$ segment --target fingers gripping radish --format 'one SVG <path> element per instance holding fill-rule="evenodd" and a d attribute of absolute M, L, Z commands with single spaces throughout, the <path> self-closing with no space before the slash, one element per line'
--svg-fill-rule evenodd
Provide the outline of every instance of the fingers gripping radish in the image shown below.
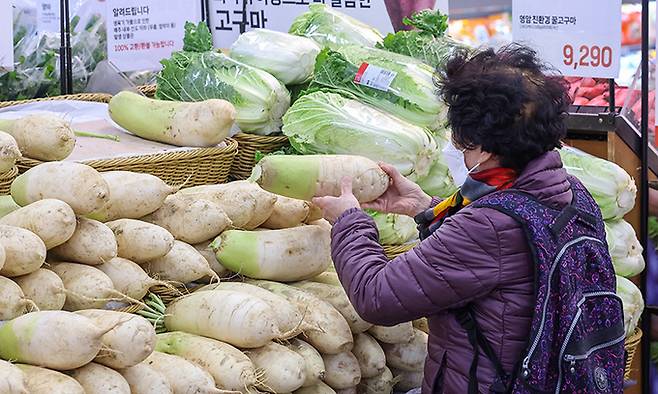
<path fill-rule="evenodd" d="M 129 219 L 121 219 L 105 223 L 115 234 L 118 247 L 118 256 L 135 262 L 141 264 L 151 260 L 165 256 L 172 249 L 174 242 L 174 237 L 165 229 L 159 226 L 139 220 Z"/>
<path fill-rule="evenodd" d="M 166 229 L 177 239 L 187 243 L 198 243 L 203 242 L 215 237 L 222 232 L 231 226 L 232 223 L 226 213 L 216 204 L 207 200 L 186 198 L 180 195 L 173 195 L 168 197 L 160 208 L 151 214 L 144 217 L 142 220 L 156 224 Z"/>
<path fill-rule="evenodd" d="M 215 382 L 210 374 L 200 367 L 180 357 L 155 351 L 146 359 L 145 363 L 166 376 L 170 383 L 175 394 L 182 393 L 201 393 L 214 394 L 223 392 L 215 387 Z"/>
<path fill-rule="evenodd" d="M 96 309 L 103 308 L 112 297 L 123 296 L 115 290 L 112 281 L 108 276 L 98 269 L 91 266 L 72 263 L 52 263 L 50 269 L 60 277 L 66 290 L 66 300 L 63 309 L 67 311 L 75 311 L 85 309 Z"/>
<path fill-rule="evenodd" d="M 95 363 L 90 363 L 71 372 L 71 376 L 84 388 L 86 394 L 104 394 L 108 393 L 117 394 L 131 394 L 130 388 L 127 382 L 122 375 L 112 369 L 106 367 Z"/>
<path fill-rule="evenodd" d="M 352 178 L 354 195 L 361 202 L 368 202 L 376 199 L 386 191 L 389 185 L 389 178 L 376 163 L 364 157 L 343 155 L 312 155 L 302 156 L 272 155 L 264 158 L 256 165 L 250 179 L 256 182 L 267 191 L 288 197 L 310 201 L 313 197 L 332 196 L 339 196 L 341 192 L 341 179 L 346 176 Z"/>
<path fill-rule="evenodd" d="M 361 375 L 358 362 L 354 355 L 350 352 L 341 353 L 332 355 L 323 355 L 326 372 L 324 381 L 331 387 L 335 389 L 345 389 L 356 386 L 361 380 Z"/>
<path fill-rule="evenodd" d="M 272 308 L 258 297 L 239 292 L 231 291 L 216 290 L 198 292 L 179 298 L 167 307 L 164 321 L 168 331 L 182 331 L 223 341 L 238 347 L 249 348 L 254 348 L 263 346 L 273 339 L 279 339 L 285 335 L 278 326 L 278 321 Z"/>
<path fill-rule="evenodd" d="M 35 234 L 27 230 L 17 227 L 0 225 L 0 245 L 4 248 L 5 256 L 4 264 L 0 270 L 0 274 L 9 277 L 14 277 L 28 274 L 37 270 L 44 264 L 47 252 L 44 242 Z"/>
<path fill-rule="evenodd" d="M 93 324 L 91 320 L 76 314 L 60 311 L 41 311 L 26 314 L 4 323 L 0 328 L 0 358 L 14 360 L 24 363 L 60 370 L 68 370 L 80 367 L 88 363 L 94 359 L 101 348 L 101 338 L 110 328 L 102 329 Z"/>
<path fill-rule="evenodd" d="M 126 380 L 129 385 L 132 394 L 174 394 L 172 387 L 167 378 L 164 374 L 154 369 L 145 362 L 143 362 L 134 366 L 119 370 L 118 371 Z"/>
<path fill-rule="evenodd" d="M 51 161 L 62 160 L 68 157 L 72 152 L 75 146 L 75 134 L 69 122 L 56 115 L 44 114 L 32 114 L 13 120 L 0 120 L 0 129 L 5 130 L 14 137 L 22 154 L 27 157 L 43 161 Z"/>
<path fill-rule="evenodd" d="M 354 345 L 352 352 L 356 358 L 359 364 L 362 378 L 373 378 L 383 373 L 385 369 L 387 360 L 384 352 L 382 348 L 376 340 L 367 334 L 363 333 L 355 334 L 354 341 Z"/>
<path fill-rule="evenodd" d="M 252 278 L 280 281 L 295 281 L 311 278 L 321 273 L 331 264 L 330 233 L 320 226 L 309 225 L 287 229 L 254 232 L 237 230 L 230 230 L 221 234 L 210 246 L 216 251 L 217 259 L 222 265 L 231 270 Z"/>
<path fill-rule="evenodd" d="M 413 372 L 414 371 L 419 371 L 423 369 L 425 360 L 427 356 L 427 351 L 428 335 L 419 330 L 415 329 L 412 341 L 408 343 L 390 344 L 381 344 L 386 355 L 386 359 L 388 364 L 396 369 Z"/>
<path fill-rule="evenodd" d="M 211 270 L 206 259 L 192 246 L 180 241 L 174 241 L 173 246 L 167 254 L 161 257 L 151 260 L 142 266 L 151 276 L 156 277 L 162 280 L 184 283 L 189 283 L 209 275 L 216 278 L 216 274 Z"/>
<path fill-rule="evenodd" d="M 236 348 L 226 343 L 212 339 L 177 331 L 168 333 L 158 334 L 156 349 L 157 351 L 181 357 L 202 367 L 211 374 L 218 388 L 238 391 L 245 390 L 249 392 L 257 383 L 255 368 L 251 360 L 242 352 Z"/>
<path fill-rule="evenodd" d="M 18 205 L 24 206 L 37 201 L 50 198 L 65 201 L 77 215 L 85 215 L 101 208 L 109 198 L 109 188 L 106 182 L 98 172 L 90 166 L 73 162 L 48 162 L 33 167 L 15 179 L 11 186 L 11 195 Z"/>
<path fill-rule="evenodd" d="M 62 260 L 91 265 L 95 265 L 102 264 L 116 257 L 118 252 L 117 242 L 113 232 L 109 227 L 98 221 L 80 217 L 74 233 L 65 243 L 52 249 L 52 254 Z"/>
<path fill-rule="evenodd" d="M 32 273 L 14 278 L 13 279 L 23 292 L 26 298 L 33 302 L 39 310 L 61 310 L 65 304 L 66 298 L 66 292 L 61 278 L 54 272 L 44 268 L 40 268 Z"/>
<path fill-rule="evenodd" d="M 24 374 L 26 381 L 29 394 L 87 394 L 82 386 L 73 378 L 63 373 L 35 366 L 22 364 L 18 366 Z"/>
<path fill-rule="evenodd" d="M 64 243 L 71 238 L 76 228 L 76 219 L 75 214 L 69 205 L 62 201 L 53 199 L 46 199 L 37 201 L 8 214 L 0 219 L 0 224 L 13 226 L 23 228 L 32 232 L 41 238 L 48 250 Z"/>
<path fill-rule="evenodd" d="M 16 141 L 11 135 L 3 131 L 0 131 L 0 173 L 5 173 L 11 170 L 15 165 L 17 160 L 22 157 L 22 156 Z"/>
<path fill-rule="evenodd" d="M 94 361 L 114 369 L 124 368 L 133 366 L 145 360 L 154 350 L 156 343 L 156 336 L 155 331 L 151 323 L 142 317 L 132 314 L 114 311 L 95 309 L 78 311 L 75 313 L 89 319 L 97 326 L 102 328 L 108 326 L 113 328 L 102 337 L 103 348 L 96 357 Z"/>
<path fill-rule="evenodd" d="M 309 344 L 299 339 L 294 338 L 290 340 L 286 346 L 291 350 L 303 357 L 305 368 L 305 379 L 303 387 L 308 387 L 316 385 L 325 377 L 325 368 L 323 359 L 319 352 Z"/>
<path fill-rule="evenodd" d="M 100 173 L 108 185 L 110 193 L 107 202 L 98 210 L 88 215 L 89 218 L 105 222 L 123 218 L 132 219 L 138 219 L 154 212 L 161 207 L 167 196 L 178 191 L 178 187 L 173 187 L 168 185 L 158 177 L 149 174 L 126 171 L 110 171 Z"/>
<path fill-rule="evenodd" d="M 414 337 L 414 330 L 411 322 L 406 322 L 390 327 L 378 326 L 374 326 L 368 330 L 369 334 L 379 341 L 383 343 L 395 344 L 402 343 L 409 343 Z"/>
<path fill-rule="evenodd" d="M 26 378 L 20 368 L 4 360 L 0 360 L 0 393 L 13 394 L 28 394 Z"/>
<path fill-rule="evenodd" d="M 263 390 L 281 393 L 291 392 L 301 387 L 304 383 L 306 379 L 304 363 L 305 359 L 297 353 L 281 345 L 271 342 L 264 346 L 256 349 L 252 349 L 246 352 L 247 355 L 258 369 L 262 370 L 264 375 L 264 382 L 258 386 Z"/>
<path fill-rule="evenodd" d="M 300 225 L 306 221 L 309 216 L 310 208 L 310 204 L 306 201 L 293 199 L 283 196 L 278 196 L 271 215 L 262 225 L 262 227 L 270 229 L 281 229 L 295 227 Z"/>

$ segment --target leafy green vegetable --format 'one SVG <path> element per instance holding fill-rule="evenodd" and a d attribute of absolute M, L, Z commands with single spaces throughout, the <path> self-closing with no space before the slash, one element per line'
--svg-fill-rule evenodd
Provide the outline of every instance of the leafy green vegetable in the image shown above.
<path fill-rule="evenodd" d="M 239 62 L 221 53 L 212 51 L 198 52 L 179 51 L 172 54 L 171 58 L 161 60 L 163 68 L 157 77 L 158 84 L 155 98 L 167 100 L 186 101 L 200 101 L 208 99 L 223 99 L 232 103 L 236 109 L 236 123 L 243 132 L 265 135 L 280 132 L 282 116 L 290 106 L 290 94 L 276 78 L 264 71 Z M 186 39 L 189 43 L 206 41 L 203 37 L 210 34 L 207 28 L 200 27 L 196 29 L 190 28 L 186 29 Z"/>
<path fill-rule="evenodd" d="M 320 47 L 311 39 L 265 29 L 255 29 L 240 35 L 231 47 L 230 56 L 235 59 L 244 63 L 261 69 L 270 73 L 286 85 L 305 83 L 312 77 L 316 57 L 320 51 Z"/>
<path fill-rule="evenodd" d="M 643 249 L 638 239 L 632 226 L 625 221 L 621 220 L 609 221 L 605 221 L 606 238 L 614 266 L 616 274 L 625 277 L 631 277 L 639 274 L 644 270 L 645 262 L 642 255 Z"/>
<path fill-rule="evenodd" d="M 644 308 L 644 301 L 641 292 L 637 286 L 628 279 L 617 275 L 616 277 L 617 283 L 617 295 L 621 298 L 623 305 L 624 324 L 627 337 L 633 334 L 634 331 L 637 326 L 643 310 Z"/>
<path fill-rule="evenodd" d="M 457 191 L 458 188 L 450 174 L 449 168 L 442 160 L 441 156 L 437 156 L 431 166 L 429 172 L 426 176 L 418 177 L 411 177 L 409 178 L 419 185 L 424 192 L 432 196 L 443 198 L 447 198 Z"/>
<path fill-rule="evenodd" d="M 437 145 L 430 132 L 424 128 L 411 124 L 361 102 L 328 92 L 315 92 L 303 96 L 296 101 L 284 116 L 283 132 L 288 137 L 293 148 L 303 154 L 348 154 L 364 156 L 376 161 L 383 161 L 395 166 L 405 176 L 423 176 L 427 174 L 437 154 Z"/>
<path fill-rule="evenodd" d="M 650 215 L 648 223 L 648 227 L 649 237 L 654 240 L 658 240 L 658 218 L 651 216 Z"/>
<path fill-rule="evenodd" d="M 349 16 L 323 4 L 311 4 L 308 11 L 297 17 L 293 22 L 289 30 L 290 34 L 305 36 L 312 39 L 322 46 L 327 46 L 333 48 L 337 48 L 344 45 L 356 45 L 372 47 L 381 42 L 383 38 L 380 32 L 374 28 L 363 23 Z"/>
<path fill-rule="evenodd" d="M 436 94 L 432 67 L 412 58 L 373 48 L 347 46 L 336 50 L 325 48 L 317 57 L 314 76 L 309 91 L 326 89 L 340 94 L 346 97 L 355 98 L 416 125 L 429 128 L 435 131 L 445 128 L 447 110 Z M 367 86 L 355 81 L 360 68 L 365 64 L 378 67 L 396 73 L 387 90 Z"/>
<path fill-rule="evenodd" d="M 654 364 L 658 365 L 658 342 L 656 341 L 650 343 L 650 355 L 651 359 Z"/>
<path fill-rule="evenodd" d="M 206 23 L 202 21 L 196 25 L 191 22 L 185 22 L 185 31 L 183 51 L 198 52 L 202 52 L 211 51 L 213 48 L 212 35 Z"/>
<path fill-rule="evenodd" d="M 565 147 L 559 150 L 564 166 L 567 172 L 579 179 L 593 196 L 600 208 L 604 219 L 620 219 L 634 208 L 637 189 L 635 182 L 629 174 L 616 164 L 596 157 L 571 147 Z"/>
<path fill-rule="evenodd" d="M 403 21 L 405 25 L 414 27 L 421 32 L 437 37 L 441 36 L 448 30 L 448 16 L 443 14 L 437 10 L 426 9 L 414 13 L 408 18 L 404 18 Z"/>
<path fill-rule="evenodd" d="M 401 245 L 406 243 L 418 236 L 418 233 L 414 219 L 405 215 L 391 214 L 386 214 L 370 210 L 365 211 L 373 218 L 377 227 L 379 234 L 379 240 L 382 245 Z"/>

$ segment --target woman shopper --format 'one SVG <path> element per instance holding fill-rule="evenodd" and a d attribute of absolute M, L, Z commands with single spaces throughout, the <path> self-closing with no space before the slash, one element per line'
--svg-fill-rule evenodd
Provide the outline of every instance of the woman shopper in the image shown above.
<path fill-rule="evenodd" d="M 468 176 L 459 192 L 444 201 L 433 200 L 391 166 L 380 164 L 392 181 L 385 195 L 362 207 L 416 217 L 422 242 L 412 250 L 387 263 L 374 222 L 361 210 L 351 191 L 351 180 L 344 179 L 341 197 L 322 197 L 314 200 L 332 224 L 332 254 L 337 273 L 358 313 L 368 322 L 387 326 L 428 316 L 430 330 L 422 393 L 555 392 L 621 392 L 623 381 L 623 322 L 620 302 L 615 295 L 615 276 L 607 249 L 601 213 L 580 183 L 568 176 L 555 149 L 566 135 L 564 119 L 570 100 L 562 79 L 550 77 L 533 50 L 514 44 L 496 51 L 491 49 L 454 55 L 438 80 L 439 93 L 448 106 L 453 145 L 462 152 Z"/>

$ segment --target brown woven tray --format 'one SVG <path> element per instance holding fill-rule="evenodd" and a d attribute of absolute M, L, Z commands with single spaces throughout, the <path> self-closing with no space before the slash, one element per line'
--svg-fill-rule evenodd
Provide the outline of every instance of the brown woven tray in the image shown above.
<path fill-rule="evenodd" d="M 234 137 L 238 143 L 238 152 L 232 166 L 230 175 L 232 179 L 240 180 L 248 178 L 251 174 L 252 170 L 255 165 L 255 156 L 258 151 L 265 154 L 273 152 L 289 144 L 287 137 L 279 135 L 275 136 L 266 136 L 254 135 L 243 133 L 239 133 Z"/>
<path fill-rule="evenodd" d="M 643 334 L 641 328 L 636 328 L 635 332 L 630 336 L 626 338 L 625 343 L 626 362 L 625 366 L 624 379 L 626 381 L 630 380 L 631 376 L 633 360 L 642 338 Z"/>
<path fill-rule="evenodd" d="M 19 173 L 18 169 L 15 165 L 11 170 L 7 172 L 0 175 L 0 195 L 6 195 L 10 194 L 10 190 L 13 180 L 17 177 Z"/>
<path fill-rule="evenodd" d="M 0 101 L 0 108 L 4 108 L 17 105 L 38 102 L 56 100 L 70 100 L 83 101 L 94 102 L 109 103 L 112 96 L 108 94 L 96 93 L 80 93 L 82 94 L 77 94 L 56 96 L 24 100 L 12 101 Z"/>

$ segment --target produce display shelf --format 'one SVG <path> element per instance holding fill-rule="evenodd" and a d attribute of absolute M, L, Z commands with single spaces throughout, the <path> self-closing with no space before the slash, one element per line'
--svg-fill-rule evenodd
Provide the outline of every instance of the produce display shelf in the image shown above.
<path fill-rule="evenodd" d="M 19 172 L 18 167 L 14 166 L 11 170 L 5 173 L 0 174 L 0 195 L 8 195 L 10 192 L 11 185 L 14 179 L 18 176 Z"/>

